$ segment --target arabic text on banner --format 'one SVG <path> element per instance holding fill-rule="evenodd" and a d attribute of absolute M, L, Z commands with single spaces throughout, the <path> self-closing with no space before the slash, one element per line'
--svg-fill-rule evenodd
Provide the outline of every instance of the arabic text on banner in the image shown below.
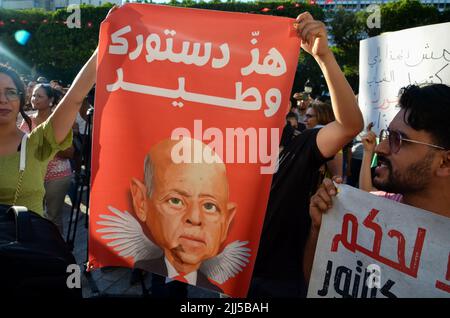
<path fill-rule="evenodd" d="M 360 41 L 360 52 L 359 91 L 358 100 L 366 125 L 370 122 L 374 123 L 373 130 L 377 132 L 386 128 L 398 111 L 398 95 L 400 88 L 413 84 L 418 85 L 430 83 L 440 83 L 450 85 L 450 39 L 448 35 L 450 30 L 450 23 L 442 23 L 387 33 L 371 38 Z"/>
<path fill-rule="evenodd" d="M 308 292 L 309 298 L 383 298 L 450 297 L 450 219 L 430 212 L 399 203 L 361 191 L 346 185 L 340 185 L 338 194 L 333 203 L 333 208 L 323 216 Z"/>
<path fill-rule="evenodd" d="M 91 267 L 116 266 L 132 267 L 138 258 L 154 257 L 147 251 L 134 255 L 141 239 L 140 228 L 144 233 L 146 242 L 151 246 L 151 236 L 133 210 L 130 192 L 130 179 L 135 178 L 143 180 L 144 159 L 152 147 L 162 140 L 170 139 L 175 130 L 189 133 L 192 138 L 209 145 L 214 142 L 214 149 L 226 165 L 230 199 L 237 207 L 227 238 L 221 247 L 221 252 L 238 251 L 220 259 L 209 262 L 208 266 L 232 259 L 234 263 L 206 272 L 207 279 L 229 296 L 244 297 L 247 292 L 258 247 L 270 186 L 285 114 L 288 110 L 290 92 L 297 64 L 300 44 L 293 26 L 294 20 L 286 18 L 181 8 L 153 5 L 127 4 L 115 12 L 101 25 L 94 121 L 89 263 Z M 130 233 L 135 235 L 130 245 L 125 242 Z"/>

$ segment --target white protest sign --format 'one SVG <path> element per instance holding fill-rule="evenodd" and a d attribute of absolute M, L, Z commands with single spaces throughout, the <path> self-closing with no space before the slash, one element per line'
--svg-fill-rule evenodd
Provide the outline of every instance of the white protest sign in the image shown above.
<path fill-rule="evenodd" d="M 450 84 L 450 23 L 443 23 L 386 33 L 379 36 L 360 41 L 359 95 L 358 100 L 366 125 L 370 122 L 374 123 L 374 131 L 378 132 L 387 127 L 390 122 L 399 110 L 396 106 L 398 101 L 398 93 L 401 88 L 411 84 L 419 85 L 429 83 L 437 83 Z"/>
<path fill-rule="evenodd" d="M 343 298 L 376 298 L 395 297 L 404 298 L 427 297 L 450 297 L 450 218 L 399 203 L 364 192 L 346 185 L 340 185 L 338 194 L 333 202 L 333 208 L 323 216 L 308 292 L 309 298 Z"/>

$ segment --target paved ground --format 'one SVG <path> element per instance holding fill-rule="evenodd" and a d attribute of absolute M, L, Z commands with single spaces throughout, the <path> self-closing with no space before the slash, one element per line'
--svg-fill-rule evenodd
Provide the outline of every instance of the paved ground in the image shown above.
<path fill-rule="evenodd" d="M 124 297 L 143 297 L 143 291 L 141 283 L 139 281 L 134 284 L 130 284 L 132 271 L 128 268 L 123 268 L 116 267 L 112 268 L 105 268 L 92 271 L 90 275 L 82 275 L 82 289 L 84 298 L 99 297 L 106 297 L 110 296 L 115 297 L 119 296 Z M 85 225 L 86 223 L 86 206 L 82 204 L 75 237 L 73 253 L 78 264 L 84 268 L 84 264 L 87 259 L 87 246 L 88 230 Z M 215 298 L 219 296 L 218 294 L 204 289 L 188 286 L 188 298 Z M 64 239 L 66 239 L 71 210 L 71 204 L 70 199 L 66 195 L 66 202 L 63 213 L 64 221 Z M 151 275 L 146 275 L 144 282 L 146 287 L 151 287 Z"/>

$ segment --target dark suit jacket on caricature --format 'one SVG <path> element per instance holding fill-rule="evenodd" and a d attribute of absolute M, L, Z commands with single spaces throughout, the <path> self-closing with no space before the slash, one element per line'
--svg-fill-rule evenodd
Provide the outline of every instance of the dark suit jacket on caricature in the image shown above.
<path fill-rule="evenodd" d="M 138 261 L 134 265 L 134 267 L 140 269 L 162 275 L 163 276 L 168 276 L 168 271 L 163 257 L 155 259 Z M 209 289 L 223 294 L 223 290 L 214 284 L 210 282 L 206 276 L 200 271 L 197 271 L 197 279 L 196 286 Z"/>

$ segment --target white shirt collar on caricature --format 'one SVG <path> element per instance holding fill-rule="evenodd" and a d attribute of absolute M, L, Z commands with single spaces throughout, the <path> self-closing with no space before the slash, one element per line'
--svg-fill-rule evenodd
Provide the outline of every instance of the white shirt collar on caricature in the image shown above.
<path fill-rule="evenodd" d="M 175 277 L 179 275 L 179 274 L 169 261 L 168 261 L 166 257 L 164 257 L 164 259 L 166 266 L 167 270 L 167 274 L 166 283 L 167 283 L 173 280 L 173 277 Z M 197 271 L 194 271 L 184 276 L 188 283 L 192 285 L 196 285 L 197 279 Z"/>

